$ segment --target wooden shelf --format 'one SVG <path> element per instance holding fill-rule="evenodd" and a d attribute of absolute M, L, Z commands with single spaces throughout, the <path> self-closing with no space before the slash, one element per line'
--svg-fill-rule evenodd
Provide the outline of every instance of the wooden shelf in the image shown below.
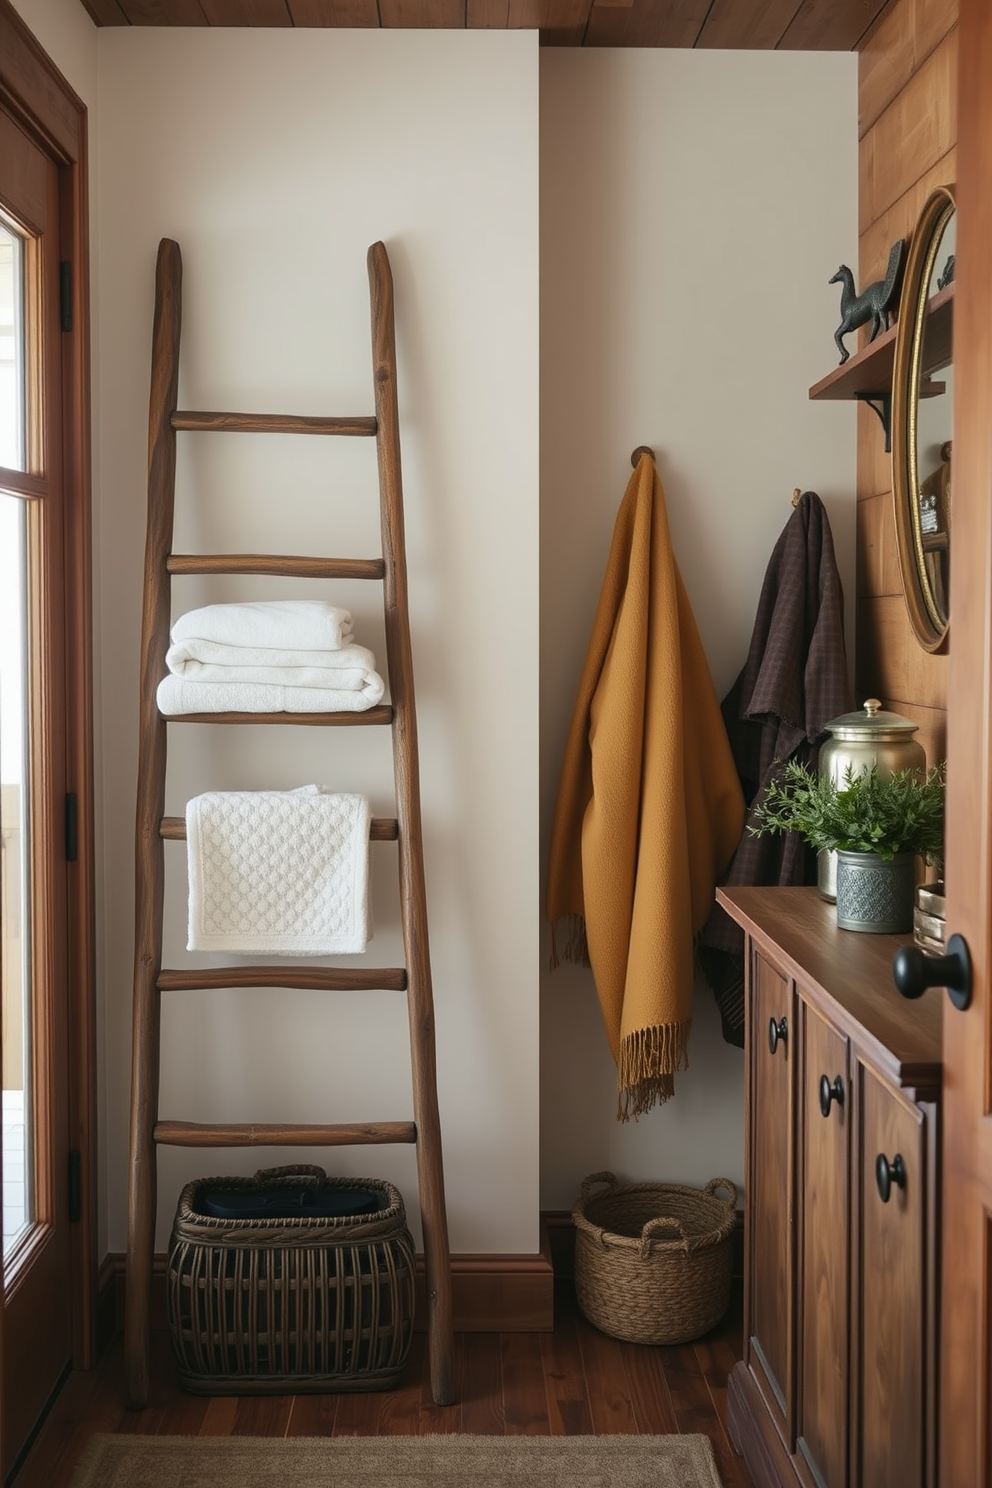
<path fill-rule="evenodd" d="M 892 326 L 829 373 L 809 389 L 809 399 L 814 400 L 844 400 L 852 398 L 891 397 L 897 326 Z M 951 363 L 954 286 L 953 282 L 929 300 L 923 374 L 928 375 Z"/>

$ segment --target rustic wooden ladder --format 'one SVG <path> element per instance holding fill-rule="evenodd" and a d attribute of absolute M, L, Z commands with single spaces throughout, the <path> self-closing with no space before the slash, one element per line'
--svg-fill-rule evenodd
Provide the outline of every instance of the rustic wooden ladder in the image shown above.
<path fill-rule="evenodd" d="M 146 1404 L 149 1386 L 150 1298 L 156 1213 L 158 1144 L 193 1147 L 416 1144 L 426 1277 L 428 1346 L 433 1399 L 441 1405 L 454 1399 L 450 1267 L 436 1083 L 434 1022 L 422 840 L 414 682 L 408 610 L 391 273 L 386 249 L 380 241 L 368 249 L 375 415 L 364 417 L 308 417 L 177 411 L 182 265 L 178 244 L 163 238 L 158 251 L 151 373 L 148 496 L 140 682 L 140 722 L 136 836 L 136 908 L 125 1330 L 128 1402 L 133 1409 Z M 190 970 L 161 968 L 165 870 L 164 840 L 185 838 L 185 819 L 164 817 L 168 727 L 156 704 L 156 687 L 166 673 L 173 575 L 232 574 L 379 580 L 383 586 L 386 656 L 391 703 L 355 713 L 186 714 L 179 721 L 188 723 L 391 726 L 396 818 L 372 820 L 371 839 L 397 841 L 404 968 L 306 968 L 289 965 Z M 393 989 L 407 992 L 414 1121 L 328 1125 L 201 1124 L 158 1118 L 161 994 L 172 990 L 251 986 L 319 989 Z M 376 437 L 383 557 L 358 559 L 239 554 L 191 556 L 172 553 L 177 431 L 224 431 Z"/>

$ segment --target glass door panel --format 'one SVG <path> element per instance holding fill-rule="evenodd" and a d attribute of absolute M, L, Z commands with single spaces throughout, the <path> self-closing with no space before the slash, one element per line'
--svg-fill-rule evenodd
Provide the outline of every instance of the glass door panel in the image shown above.
<path fill-rule="evenodd" d="M 27 566 L 24 498 L 0 493 L 0 842 L 3 848 L 0 875 L 0 946 L 2 950 L 2 1088 L 3 1256 L 7 1262 L 32 1220 L 31 1105 L 30 1074 L 31 943 L 28 694 Z M 13 470 L 25 469 L 25 442 L 24 245 L 22 239 L 0 222 L 0 465 Z"/>

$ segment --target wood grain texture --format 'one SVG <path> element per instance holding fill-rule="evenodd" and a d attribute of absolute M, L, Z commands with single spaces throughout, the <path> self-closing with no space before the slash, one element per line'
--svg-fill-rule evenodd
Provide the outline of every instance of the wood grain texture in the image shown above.
<path fill-rule="evenodd" d="M 917 643 L 911 629 L 902 594 L 857 600 L 856 690 L 867 696 L 878 696 L 897 700 L 894 711 L 902 711 L 902 704 L 914 704 L 932 708 L 946 707 L 947 679 L 947 657 L 927 653 Z"/>
<path fill-rule="evenodd" d="M 589 46 L 620 46 L 691 47 L 695 45 L 709 8 L 707 0 L 646 0 L 646 3 L 626 9 L 593 4 L 590 10 L 584 45 Z"/>
<path fill-rule="evenodd" d="M 745 14 L 737 0 L 714 0 L 697 39 L 695 45 L 700 47 L 756 50 L 776 48 L 796 15 L 796 0 L 760 0 Z"/>
<path fill-rule="evenodd" d="M 761 951 L 753 951 L 749 966 L 748 1025 L 753 1031 L 747 1051 L 746 1096 L 747 1149 L 751 1191 L 746 1251 L 749 1332 L 745 1355 L 753 1371 L 766 1377 L 774 1403 L 774 1412 L 783 1435 L 790 1440 L 795 1432 L 795 1356 L 796 1320 L 793 1304 L 796 1280 L 796 1261 L 792 1218 L 795 1202 L 795 1152 L 793 1147 L 797 1024 L 792 982 Z M 784 1035 L 778 1038 L 774 1055 L 769 1046 L 768 1030 L 772 1021 L 780 1031 L 784 1021 Z"/>
<path fill-rule="evenodd" d="M 859 234 L 859 283 L 867 284 L 883 276 L 892 243 L 899 238 L 909 241 L 927 197 L 936 187 L 954 183 L 957 169 L 956 148 L 954 144 L 895 201 Z"/>
<path fill-rule="evenodd" d="M 861 1095 L 858 1107 L 860 1187 L 859 1243 L 853 1255 L 860 1332 L 855 1339 L 859 1383 L 854 1429 L 860 1483 L 925 1488 L 927 1404 L 927 1378 L 935 1364 L 926 1331 L 925 1293 L 921 1285 L 924 1269 L 926 1216 L 933 1197 L 927 1166 L 921 1110 L 882 1084 L 870 1071 L 858 1065 L 854 1089 Z M 906 1172 L 904 1187 L 892 1185 L 887 1203 L 881 1200 L 876 1182 L 876 1161 L 881 1154 L 891 1164 L 898 1153 Z"/>
<path fill-rule="evenodd" d="M 806 1002 L 803 1008 L 799 1103 L 801 1126 L 801 1302 L 801 1331 L 798 1445 L 830 1485 L 847 1481 L 849 1345 L 849 1274 L 848 1270 L 851 1091 L 847 1040 Z M 845 1099 L 832 1102 L 827 1117 L 821 1115 L 819 1090 L 822 1077 L 839 1081 Z"/>
<path fill-rule="evenodd" d="M 858 50 L 859 137 L 862 137 L 957 22 L 958 0 L 900 0 L 889 8 Z"/>
<path fill-rule="evenodd" d="M 876 17 L 884 7 L 884 1 L 872 0 L 867 4 L 860 0 L 804 0 L 778 44 L 779 49 L 820 50 L 856 50 L 860 41 L 872 25 Z"/>
<path fill-rule="evenodd" d="M 902 581 L 897 552 L 891 492 L 887 490 L 858 502 L 856 515 L 857 529 L 857 592 L 864 598 L 876 598 L 882 596 L 902 595 Z"/>
<path fill-rule="evenodd" d="M 376 28 L 380 25 L 376 0 L 287 0 L 293 24 L 298 27 L 321 27 Z"/>
<path fill-rule="evenodd" d="M 992 1488 L 992 1229 L 992 938 L 992 878 L 990 874 L 992 822 L 992 454 L 989 436 L 989 409 L 992 404 L 992 98 L 992 12 L 986 0 L 961 0 L 961 78 L 958 145 L 959 273 L 957 284 L 955 447 L 956 483 L 953 613 L 949 662 L 947 872 L 954 929 L 966 938 L 973 962 L 973 1005 L 962 1014 L 943 999 L 948 1091 L 942 1113 L 944 1202 L 942 1245 L 940 1482 L 943 1488 Z"/>
<path fill-rule="evenodd" d="M 859 205 L 859 233 L 863 231 L 945 155 L 956 141 L 958 33 L 956 28 L 949 32 L 875 122 L 862 141 L 862 150 L 870 139 L 871 169 L 864 181 L 864 188 Z"/>
<path fill-rule="evenodd" d="M 904 1002 L 893 993 L 891 967 L 893 954 L 910 937 L 850 932 L 837 927 L 835 907 L 811 887 L 748 887 L 718 888 L 717 899 L 780 971 L 801 983 L 804 1001 L 812 1004 L 849 1040 L 865 1062 L 897 1088 L 925 1089 L 927 1098 L 941 1089 L 941 1010 L 937 1002 L 920 999 L 907 1019 Z"/>

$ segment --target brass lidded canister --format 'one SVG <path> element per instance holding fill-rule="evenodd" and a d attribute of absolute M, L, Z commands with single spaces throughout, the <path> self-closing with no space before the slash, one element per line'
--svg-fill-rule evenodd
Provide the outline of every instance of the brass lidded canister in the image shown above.
<path fill-rule="evenodd" d="M 925 751 L 914 737 L 918 727 L 912 721 L 896 713 L 883 710 L 878 699 L 868 698 L 862 709 L 835 718 L 826 725 L 831 737 L 819 747 L 818 772 L 842 786 L 848 767 L 856 774 L 874 768 L 880 777 L 911 768 L 922 775 L 926 769 Z M 836 852 L 821 852 L 818 858 L 818 890 L 828 900 L 836 900 Z"/>

